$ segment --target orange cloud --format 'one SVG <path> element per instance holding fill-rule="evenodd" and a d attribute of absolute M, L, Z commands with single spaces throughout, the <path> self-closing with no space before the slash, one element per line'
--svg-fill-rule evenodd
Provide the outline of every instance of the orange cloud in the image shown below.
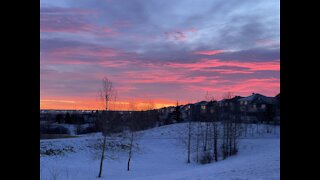
<path fill-rule="evenodd" d="M 98 99 L 76 98 L 66 98 L 62 99 L 61 97 L 57 97 L 57 100 L 52 97 L 49 99 L 44 98 L 40 99 L 40 109 L 48 109 L 57 110 L 61 109 L 68 110 L 103 110 L 104 108 L 103 102 Z M 156 109 L 168 106 L 174 106 L 176 103 L 176 101 L 169 100 L 165 99 L 152 99 L 148 100 L 142 99 L 139 99 L 135 100 L 121 100 L 113 102 L 110 102 L 110 107 L 108 107 L 112 110 L 141 110 Z M 132 109 L 132 104 L 134 104 L 136 108 Z M 179 102 L 180 105 L 184 102 Z"/>

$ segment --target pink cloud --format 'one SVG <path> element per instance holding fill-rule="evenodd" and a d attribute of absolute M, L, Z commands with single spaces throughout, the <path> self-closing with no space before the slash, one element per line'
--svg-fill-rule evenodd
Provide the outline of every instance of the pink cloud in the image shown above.
<path fill-rule="evenodd" d="M 194 52 L 194 54 L 209 55 L 214 55 L 219 54 L 224 52 L 224 50 L 205 50 L 203 51 L 198 51 Z"/>
<path fill-rule="evenodd" d="M 258 45 L 267 46 L 271 46 L 279 44 L 278 43 L 278 41 L 266 39 L 262 40 L 260 40 L 256 41 L 256 44 Z"/>
<path fill-rule="evenodd" d="M 121 60 L 111 61 L 103 60 L 105 61 L 101 61 L 99 64 L 104 67 L 129 67 L 130 65 L 134 65 L 136 63 L 131 61 L 125 60 Z"/>
<path fill-rule="evenodd" d="M 146 69 L 143 64 L 135 64 L 136 67 L 142 67 L 140 68 L 144 70 L 128 71 L 124 72 L 120 79 L 116 80 L 125 84 L 130 83 L 128 84 L 135 83 L 173 83 L 178 84 L 203 82 L 207 80 L 208 79 L 204 76 L 195 76 L 186 78 L 185 76 L 185 72 L 183 70 L 179 71 L 173 71 L 172 72 L 170 68 L 158 67 L 154 68 L 148 68 Z"/>
<path fill-rule="evenodd" d="M 139 63 L 131 58 L 136 54 L 132 53 L 123 52 L 120 50 L 110 48 L 100 47 L 94 47 L 80 46 L 78 47 L 71 47 L 55 49 L 55 50 L 44 53 L 46 61 L 41 61 L 41 65 L 47 64 L 72 65 L 99 65 L 100 67 L 113 68 L 129 67 L 136 66 L 143 66 L 143 64 Z"/>
<path fill-rule="evenodd" d="M 42 101 L 43 107 L 52 107 L 56 106 L 67 107 L 74 104 L 66 102 L 71 101 L 75 101 L 79 108 L 84 108 L 95 107 L 94 102 L 90 102 L 77 97 L 69 92 L 62 92 L 62 90 L 70 84 L 56 83 L 52 88 L 49 82 L 58 79 L 63 79 L 67 78 L 73 81 L 72 88 L 87 89 L 80 93 L 82 97 L 95 97 L 100 84 L 92 85 L 91 82 L 98 82 L 103 76 L 107 75 L 115 82 L 120 98 L 131 98 L 129 96 L 138 92 L 144 95 L 148 94 L 151 97 L 161 98 L 172 97 L 172 91 L 165 91 L 160 93 L 156 90 L 152 90 L 152 92 L 148 92 L 140 87 L 149 87 L 149 84 L 155 83 L 167 88 L 178 87 L 179 91 L 183 90 L 183 100 L 190 102 L 196 98 L 201 101 L 206 91 L 213 92 L 217 99 L 224 93 L 230 91 L 237 95 L 247 96 L 254 92 L 261 93 L 267 95 L 274 95 L 279 92 L 280 84 L 280 80 L 276 78 L 235 78 L 239 80 L 230 80 L 226 74 L 247 74 L 265 70 L 280 71 L 280 61 L 276 60 L 268 62 L 225 61 L 217 59 L 202 59 L 198 61 L 185 63 L 179 62 L 161 62 L 145 61 L 139 60 L 139 56 L 116 49 L 101 47 L 76 46 L 72 47 L 57 49 L 53 52 L 46 52 L 41 54 L 54 59 L 54 61 L 45 61 L 45 63 L 68 64 L 74 64 L 97 65 L 101 68 L 105 67 L 107 69 L 95 72 L 95 67 L 86 73 L 80 72 L 49 72 L 41 73 L 46 76 L 41 85 L 42 90 L 49 94 L 58 94 L 65 93 L 65 97 L 49 97 L 42 95 L 43 99 L 47 99 L 50 101 Z M 114 73 L 107 68 L 115 69 L 118 73 Z M 91 85 L 85 84 L 77 84 L 77 81 L 87 83 Z M 162 106 L 160 102 L 156 101 L 159 106 Z M 217 72 L 210 76 L 211 72 Z M 127 102 L 125 99 L 121 101 Z M 44 86 L 43 82 L 47 83 Z"/>
<path fill-rule="evenodd" d="M 253 71 L 239 70 L 225 69 L 220 69 L 218 70 L 214 70 L 214 71 L 219 73 L 222 74 L 250 74 L 254 73 Z"/>
<path fill-rule="evenodd" d="M 252 62 L 232 61 L 222 61 L 218 59 L 205 59 L 197 62 L 191 63 L 171 63 L 167 64 L 167 66 L 175 68 L 187 68 L 190 70 L 195 70 L 214 71 L 218 71 L 220 70 L 209 69 L 207 68 L 214 67 L 221 67 L 225 66 L 234 67 L 247 68 L 249 71 L 246 72 L 257 71 L 268 70 L 275 71 L 279 71 L 280 69 L 280 64 L 279 60 L 276 60 L 268 62 Z M 230 74 L 233 71 L 229 71 Z"/>
<path fill-rule="evenodd" d="M 195 85 L 190 84 L 189 83 L 188 88 L 190 92 L 194 91 L 195 92 L 202 92 L 203 94 L 208 91 L 209 92 L 213 92 L 214 96 L 218 99 L 225 93 L 228 92 L 232 92 L 236 95 L 247 96 L 251 94 L 252 92 L 261 93 L 265 95 L 272 96 L 274 96 L 279 93 L 280 85 L 280 79 L 274 78 L 264 78 L 258 79 L 254 78 L 252 79 L 246 79 L 239 81 L 222 80 L 218 80 L 219 84 L 215 83 Z"/>
<path fill-rule="evenodd" d="M 188 31 L 195 32 L 193 33 L 197 32 L 197 29 L 196 28 L 192 28 Z"/>
<path fill-rule="evenodd" d="M 92 30 L 91 33 L 93 33 L 93 34 L 101 37 L 105 36 L 103 37 L 115 37 L 119 35 L 119 32 L 115 31 L 113 28 L 109 27 L 100 27 L 98 26 Z"/>

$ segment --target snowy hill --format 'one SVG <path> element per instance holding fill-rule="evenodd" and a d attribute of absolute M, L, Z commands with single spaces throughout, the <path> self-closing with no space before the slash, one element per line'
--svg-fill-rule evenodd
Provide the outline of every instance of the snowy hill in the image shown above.
<path fill-rule="evenodd" d="M 275 133 L 269 134 L 262 133 L 249 135 L 241 140 L 238 154 L 225 160 L 203 165 L 193 162 L 190 164 L 186 164 L 186 149 L 184 144 L 180 143 L 181 135 L 186 124 L 175 124 L 146 130 L 140 134 L 139 147 L 134 151 L 131 164 L 131 171 L 126 171 L 128 153 L 124 150 L 114 149 L 107 149 L 106 153 L 107 157 L 104 162 L 103 173 L 103 179 L 116 180 L 164 180 L 224 180 L 265 179 L 267 180 L 280 179 L 280 138 L 279 126 Z M 49 140 L 41 140 L 41 145 L 40 149 L 41 179 L 44 180 L 56 179 L 63 180 L 92 180 L 97 178 L 99 167 L 99 150 L 95 148 L 99 140 L 101 140 L 101 135 L 98 133 L 81 136 L 76 138 Z M 117 143 L 118 134 L 107 140 L 113 144 L 113 147 L 121 146 Z"/>

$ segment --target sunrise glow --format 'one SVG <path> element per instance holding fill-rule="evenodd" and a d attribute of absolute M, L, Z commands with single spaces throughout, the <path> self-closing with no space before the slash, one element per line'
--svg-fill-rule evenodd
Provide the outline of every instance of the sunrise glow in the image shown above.
<path fill-rule="evenodd" d="M 189 2 L 177 1 L 143 1 L 139 3 L 132 1 L 57 1 L 40 1 L 40 109 L 79 109 L 88 110 L 103 109 L 97 97 L 103 77 L 107 77 L 113 82 L 118 94 L 117 104 L 114 109 L 125 110 L 130 109 L 128 105 L 133 102 L 139 105 L 139 109 L 148 109 L 150 102 L 154 108 L 176 105 L 177 101 L 181 104 L 203 100 L 207 91 L 219 100 L 225 92 L 232 92 L 236 95 L 247 96 L 254 92 L 260 93 L 268 96 L 274 96 L 280 92 L 280 33 L 279 5 L 271 1 L 246 1 L 242 3 L 230 3 L 223 7 L 213 1 Z"/>

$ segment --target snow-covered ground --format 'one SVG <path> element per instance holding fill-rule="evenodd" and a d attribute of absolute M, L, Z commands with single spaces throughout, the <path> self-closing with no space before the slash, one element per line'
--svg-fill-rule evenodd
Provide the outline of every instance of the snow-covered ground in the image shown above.
<path fill-rule="evenodd" d="M 181 143 L 179 139 L 181 136 L 179 133 L 185 124 L 175 124 L 151 129 L 145 131 L 140 135 L 139 146 L 139 150 L 135 149 L 131 162 L 131 170 L 127 172 L 127 158 L 128 154 L 125 150 L 119 151 L 107 150 L 106 154 L 108 157 L 104 162 L 102 179 L 117 180 L 212 180 L 246 180 L 244 179 L 267 180 L 280 179 L 280 137 L 279 126 L 276 133 L 266 134 L 260 133 L 240 140 L 240 145 L 238 154 L 221 161 L 210 164 L 203 165 L 193 162 L 189 164 L 186 163 L 187 154 L 185 145 Z M 74 138 L 50 140 L 41 140 L 40 152 L 50 149 L 58 149 L 63 150 L 64 154 L 52 155 L 40 155 L 40 175 L 42 180 L 49 180 L 53 179 L 60 180 L 92 180 L 97 178 L 99 167 L 99 151 L 93 148 L 101 137 L 100 133 L 85 135 Z"/>

